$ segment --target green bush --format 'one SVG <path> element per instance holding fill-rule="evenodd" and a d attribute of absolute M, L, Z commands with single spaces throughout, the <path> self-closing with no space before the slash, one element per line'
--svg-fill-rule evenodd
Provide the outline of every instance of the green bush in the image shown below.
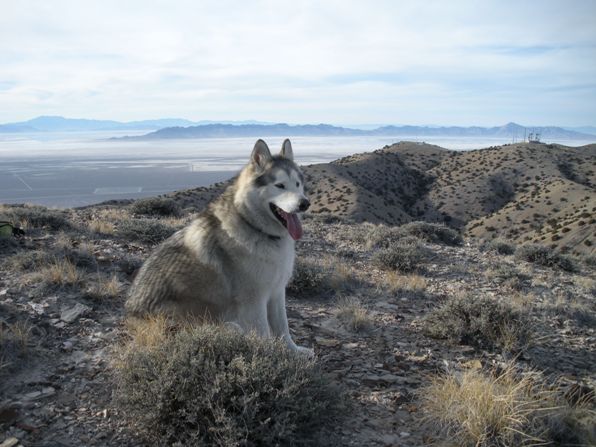
<path fill-rule="evenodd" d="M 126 239 L 134 240 L 153 245 L 157 244 L 168 238 L 176 231 L 173 227 L 152 219 L 129 219 L 120 222 L 118 232 L 120 236 Z"/>
<path fill-rule="evenodd" d="M 466 295 L 451 297 L 440 306 L 429 313 L 423 320 L 423 332 L 430 337 L 449 340 L 483 349 L 491 349 L 500 348 L 506 351 L 513 352 L 524 348 L 529 338 L 529 325 L 527 319 L 510 305 L 492 298 Z"/>
<path fill-rule="evenodd" d="M 543 266 L 554 268 L 559 268 L 566 271 L 573 272 L 577 271 L 577 267 L 574 261 L 569 257 L 559 253 L 545 246 L 537 244 L 528 244 L 520 246 L 515 252 L 517 258 Z"/>
<path fill-rule="evenodd" d="M 180 216 L 182 211 L 179 205 L 172 198 L 166 198 L 154 197 L 152 198 L 140 199 L 134 202 L 131 208 L 132 213 L 153 216 Z"/>
<path fill-rule="evenodd" d="M 281 341 L 242 335 L 235 331 L 215 326 L 204 325 L 188 327 L 177 332 L 170 331 L 160 342 L 143 346 L 133 342 L 122 350 L 120 357 L 115 363 L 116 404 L 152 445 L 275 446 L 314 444 L 317 433 L 337 415 L 341 407 L 340 394 L 323 375 L 314 361 L 291 352 Z"/>
<path fill-rule="evenodd" d="M 372 257 L 373 264 L 380 268 L 387 270 L 396 270 L 405 273 L 413 272 L 419 270 L 422 264 L 428 260 L 432 254 L 432 252 L 414 239 L 409 238 L 396 241 L 387 248 L 376 251 Z"/>

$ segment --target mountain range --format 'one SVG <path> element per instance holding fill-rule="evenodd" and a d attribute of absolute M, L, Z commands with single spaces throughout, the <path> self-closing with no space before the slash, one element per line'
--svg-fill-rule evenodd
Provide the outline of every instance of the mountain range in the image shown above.
<path fill-rule="evenodd" d="M 44 132 L 69 132 L 102 131 L 141 130 L 154 130 L 176 126 L 190 126 L 220 124 L 234 124 L 238 125 L 249 124 L 271 124 L 269 123 L 251 120 L 243 121 L 214 121 L 210 120 L 194 121 L 183 119 L 175 118 L 122 122 L 111 120 L 102 120 L 80 119 L 67 118 L 59 116 L 41 116 L 27 121 L 3 124 L 0 124 L 0 133 L 21 133 Z"/>
<path fill-rule="evenodd" d="M 138 136 L 128 136 L 120 138 L 139 140 L 244 137 L 281 136 L 389 136 L 498 137 L 522 139 L 531 132 L 540 134 L 543 139 L 595 140 L 596 127 L 568 128 L 552 126 L 524 126 L 514 123 L 491 127 L 431 126 L 389 125 L 372 128 L 352 128 L 321 124 L 291 125 L 283 123 L 273 123 L 250 120 L 244 121 L 215 121 L 205 120 L 193 122 L 189 120 L 174 118 L 124 122 L 109 120 L 72 119 L 58 116 L 41 116 L 30 120 L 0 125 L 0 133 L 70 132 L 109 131 L 147 130 L 152 132 Z"/>
<path fill-rule="evenodd" d="M 239 137 L 286 136 L 415 136 L 422 137 L 426 136 L 471 137 L 498 137 L 522 139 L 531 132 L 540 134 L 542 139 L 596 140 L 596 136 L 554 126 L 536 127 L 525 127 L 515 123 L 494 127 L 465 127 L 453 126 L 449 127 L 411 126 L 407 125 L 401 126 L 390 125 L 368 130 L 342 127 L 325 124 L 311 125 L 290 125 L 283 123 L 277 124 L 244 124 L 240 125 L 224 124 L 213 124 L 184 127 L 169 127 L 157 130 L 141 136 L 127 137 L 121 138 L 137 140 L 175 139 Z"/>

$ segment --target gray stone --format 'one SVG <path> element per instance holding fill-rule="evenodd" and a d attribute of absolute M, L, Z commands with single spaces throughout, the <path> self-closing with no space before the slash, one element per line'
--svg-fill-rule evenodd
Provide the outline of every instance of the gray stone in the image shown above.
<path fill-rule="evenodd" d="M 77 320 L 81 316 L 85 314 L 91 310 L 90 307 L 80 303 L 76 303 L 72 308 L 64 309 L 61 313 L 60 319 L 66 323 L 71 323 Z"/>

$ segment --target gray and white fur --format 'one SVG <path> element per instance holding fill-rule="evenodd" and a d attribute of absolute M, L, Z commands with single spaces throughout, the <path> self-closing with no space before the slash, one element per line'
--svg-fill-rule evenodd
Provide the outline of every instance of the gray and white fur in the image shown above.
<path fill-rule="evenodd" d="M 309 208 L 309 200 L 305 197 L 303 174 L 294 162 L 291 143 L 286 138 L 279 155 L 272 156 L 266 143 L 261 140 L 256 141 L 249 164 L 241 171 L 236 180 L 187 227 L 179 231 L 155 249 L 140 270 L 132 285 L 126 305 L 127 312 L 134 315 L 164 314 L 176 317 L 194 317 L 238 325 L 244 332 L 254 331 L 262 337 L 281 337 L 291 349 L 312 355 L 313 350 L 295 345 L 290 335 L 285 306 L 285 289 L 293 270 L 295 254 L 295 240 L 302 236 L 302 228 L 297 214 Z"/>

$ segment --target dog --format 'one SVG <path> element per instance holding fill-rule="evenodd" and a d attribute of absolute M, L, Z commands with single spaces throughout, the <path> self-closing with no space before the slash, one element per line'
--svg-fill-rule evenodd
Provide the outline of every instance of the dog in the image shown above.
<path fill-rule="evenodd" d="M 163 314 L 174 317 L 196 317 L 200 319 L 228 323 L 244 332 L 254 331 L 261 337 L 281 337 L 290 349 L 309 356 L 313 355 L 313 350 L 295 345 L 290 334 L 285 305 L 285 290 L 293 271 L 295 255 L 295 241 L 301 238 L 303 233 L 299 213 L 306 211 L 311 205 L 304 191 L 304 177 L 294 160 L 291 142 L 286 138 L 278 155 L 272 155 L 263 139 L 256 142 L 248 164 L 243 168 L 233 183 L 188 226 L 173 235 L 156 248 L 141 268 L 132 285 L 126 304 L 127 312 L 132 315 Z"/>

